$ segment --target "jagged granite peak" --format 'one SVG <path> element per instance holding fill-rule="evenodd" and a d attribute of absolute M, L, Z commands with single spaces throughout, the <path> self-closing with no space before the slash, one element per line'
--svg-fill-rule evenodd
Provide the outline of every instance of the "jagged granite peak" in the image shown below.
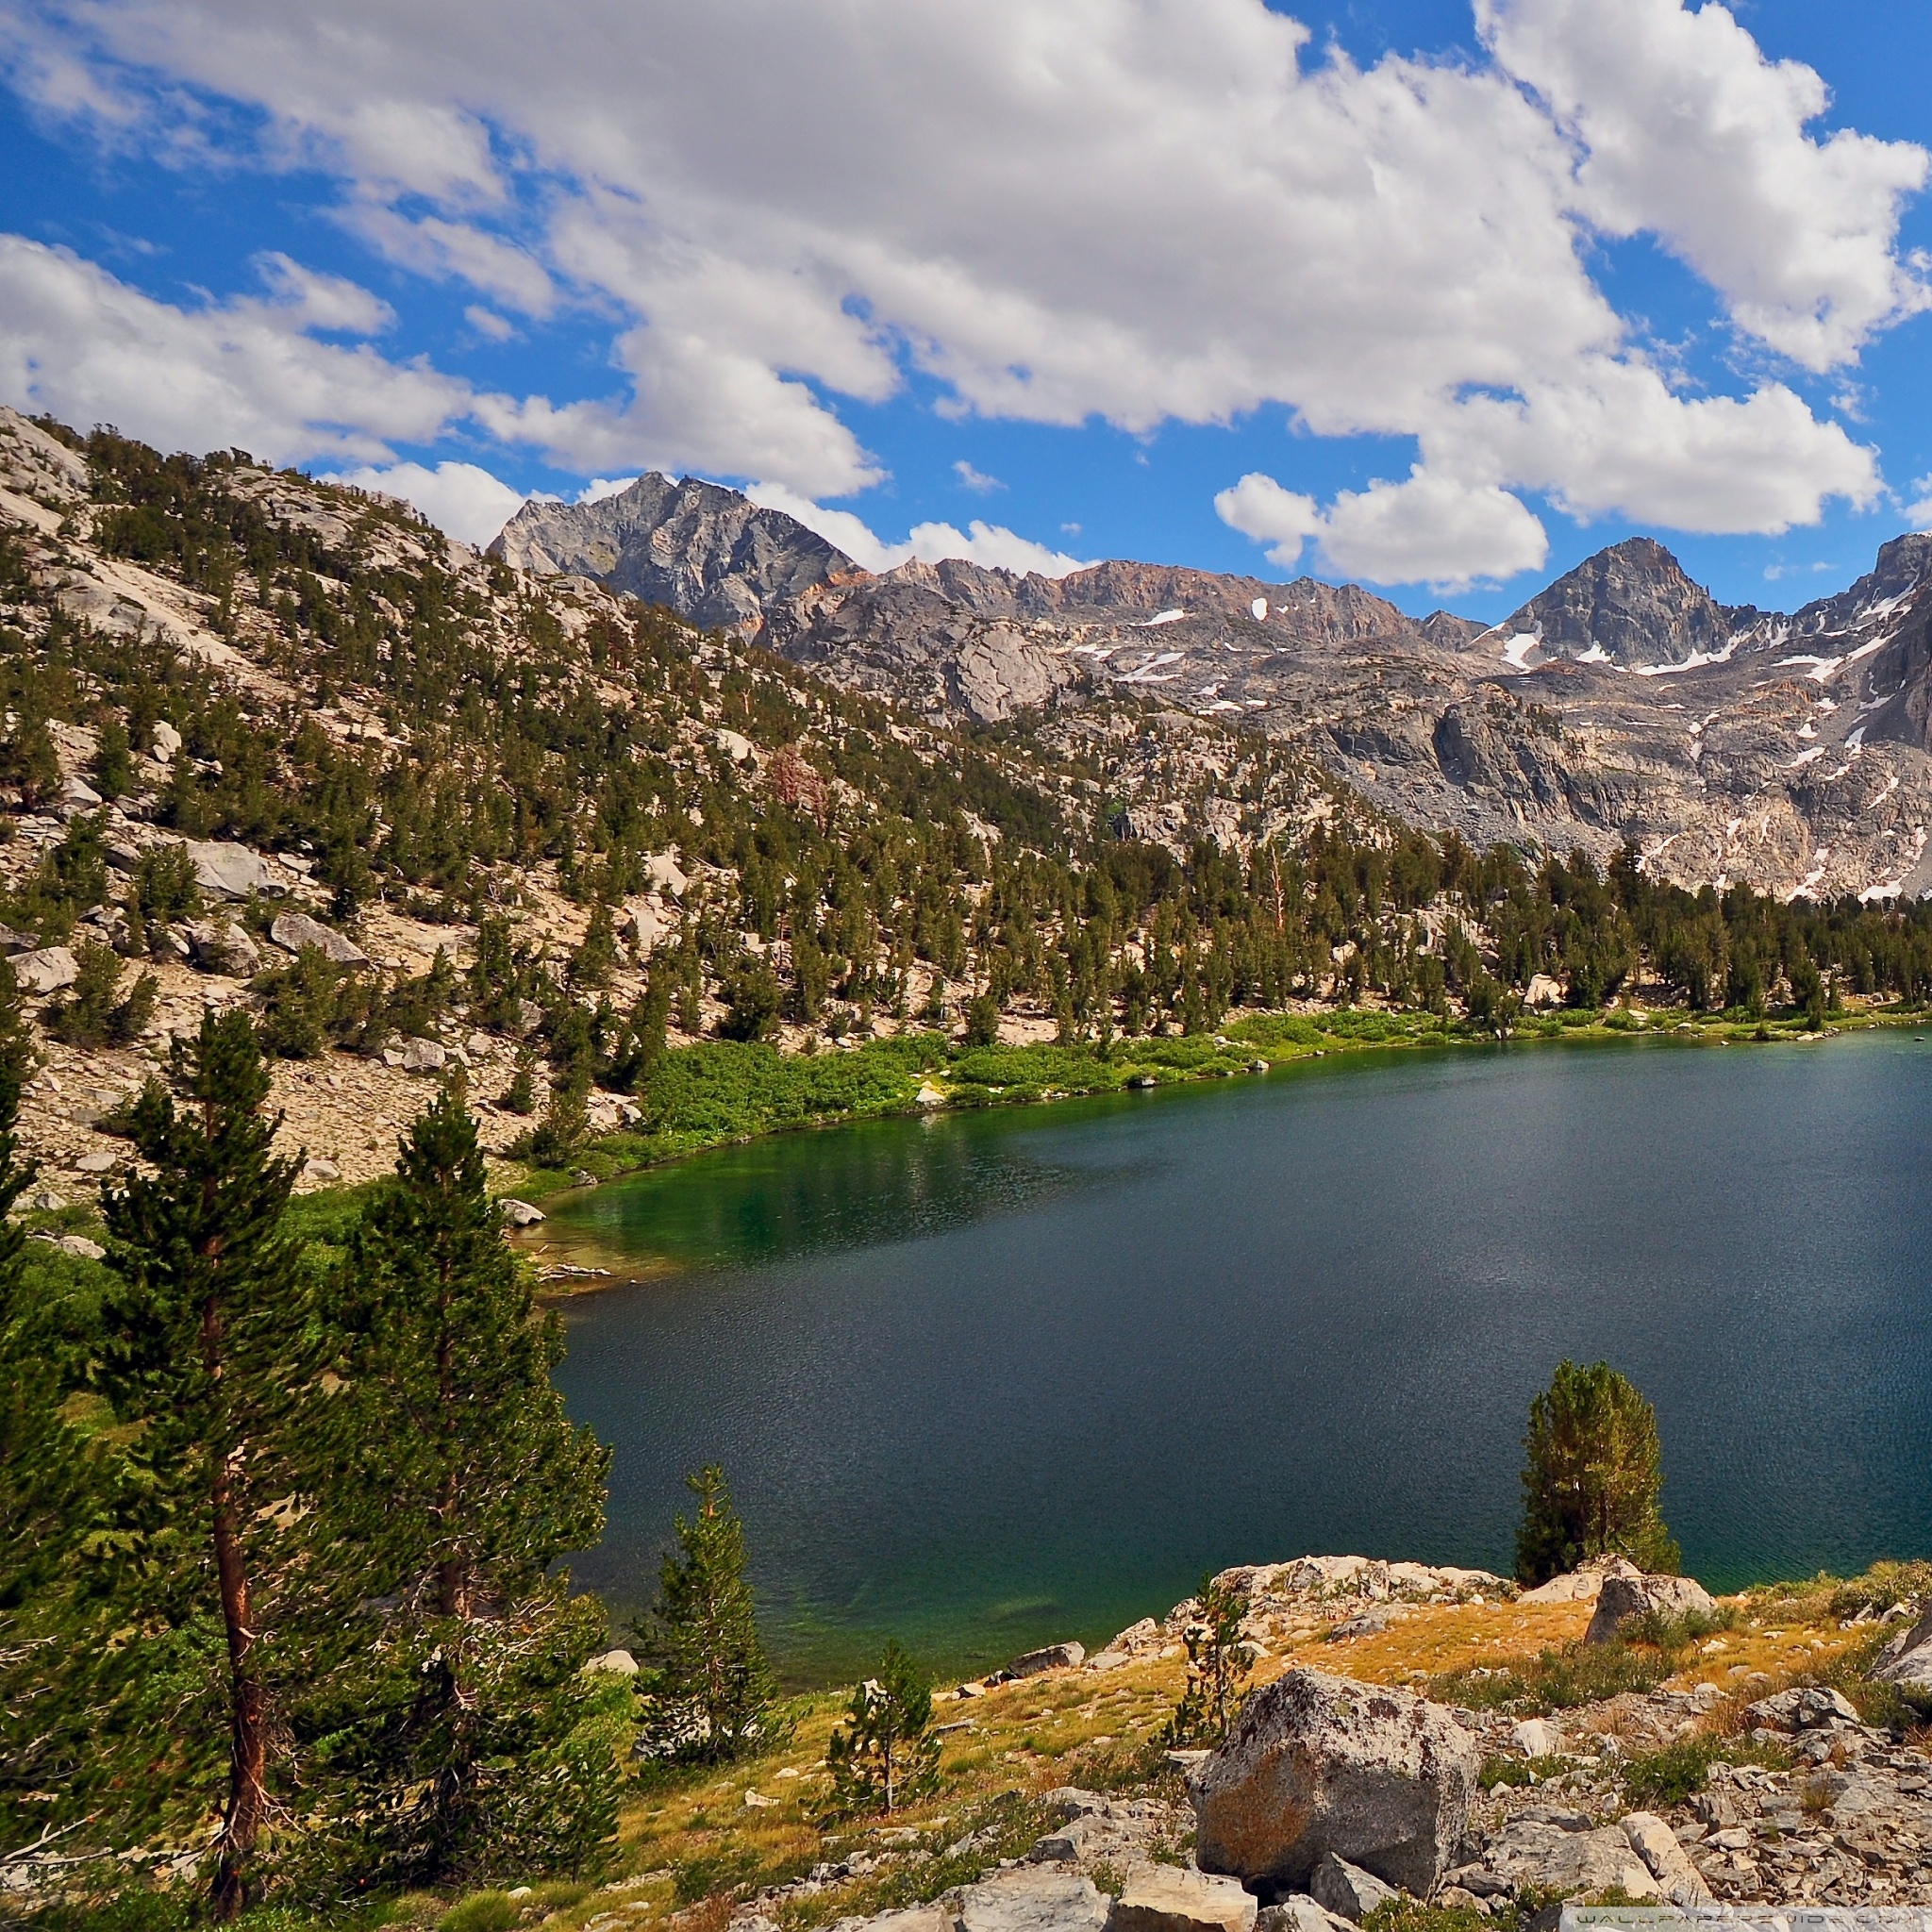
<path fill-rule="evenodd" d="M 1790 634 L 1797 638 L 1842 631 L 1887 617 L 1899 608 L 1932 577 L 1932 533 L 1905 535 L 1881 544 L 1874 568 L 1839 594 L 1807 604 L 1790 619 Z"/>
<path fill-rule="evenodd" d="M 692 622 L 756 633 L 771 606 L 857 570 L 853 558 L 783 511 L 758 507 L 738 491 L 693 478 L 675 481 L 653 472 L 614 495 L 578 506 L 532 501 L 522 508 L 490 546 L 490 553 L 517 567 L 546 575 L 563 573 L 593 578 L 611 590 L 669 607 Z"/>
<path fill-rule="evenodd" d="M 737 491 L 690 478 L 676 483 L 654 472 L 618 493 L 589 504 L 527 503 L 490 546 L 490 554 L 540 574 L 566 573 L 593 578 L 612 590 L 665 604 L 690 619 L 757 633 L 779 606 L 802 599 L 816 611 L 824 587 L 864 587 L 875 611 L 910 601 L 926 609 L 935 597 L 962 616 L 1061 625 L 1145 623 L 1174 616 L 1283 625 L 1306 641 L 1345 643 L 1373 639 L 1459 644 L 1481 627 L 1438 613 L 1428 632 L 1391 603 L 1355 585 L 1333 586 L 1306 577 L 1285 584 L 1182 567 L 1110 559 L 1058 577 L 979 565 L 965 559 L 912 560 L 876 575 L 861 572 L 850 557 L 786 513 L 758 507 Z"/>
<path fill-rule="evenodd" d="M 1653 539 L 1639 537 L 1602 549 L 1562 576 L 1496 628 L 1504 637 L 1538 636 L 1542 657 L 1590 659 L 1600 656 L 1618 665 L 1674 664 L 1725 649 L 1740 623 L 1757 617 L 1755 610 L 1726 608 L 1689 576 L 1670 551 Z"/>

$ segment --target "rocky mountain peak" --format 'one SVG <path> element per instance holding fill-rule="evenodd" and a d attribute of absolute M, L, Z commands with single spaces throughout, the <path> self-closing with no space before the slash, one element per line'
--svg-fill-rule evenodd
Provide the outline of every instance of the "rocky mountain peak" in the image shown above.
<path fill-rule="evenodd" d="M 1825 635 L 1883 619 L 1932 579 L 1932 534 L 1907 534 L 1882 544 L 1873 569 L 1839 594 L 1808 604 L 1793 616 L 1790 627 L 1792 636 Z"/>
<path fill-rule="evenodd" d="M 614 495 L 588 504 L 526 503 L 490 546 L 490 554 L 537 574 L 571 574 L 593 578 L 613 591 L 669 607 L 696 623 L 756 633 L 771 606 L 858 570 L 852 558 L 783 511 L 760 508 L 736 491 L 691 477 L 677 482 L 653 472 Z"/>
<path fill-rule="evenodd" d="M 1497 628 L 1506 636 L 1539 635 L 1544 658 L 1607 658 L 1620 665 L 1680 663 L 1693 656 L 1715 653 L 1725 646 L 1740 617 L 1753 614 L 1727 609 L 1687 575 L 1673 554 L 1652 538 L 1629 539 L 1596 553 L 1543 591 Z"/>

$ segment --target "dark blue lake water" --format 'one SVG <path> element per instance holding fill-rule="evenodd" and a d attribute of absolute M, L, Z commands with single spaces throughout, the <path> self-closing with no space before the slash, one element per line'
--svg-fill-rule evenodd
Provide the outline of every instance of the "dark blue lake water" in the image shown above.
<path fill-rule="evenodd" d="M 571 1304 L 562 1383 L 573 1413 L 617 1446 L 608 1538 L 573 1571 L 625 1607 L 648 1599 L 686 1470 L 722 1461 L 746 1518 L 770 1641 L 793 1678 L 836 1677 L 893 1633 L 947 1670 L 984 1666 L 1053 1638 L 1098 1639 L 1182 1597 L 1205 1568 L 1339 1551 L 1508 1568 L 1526 1403 L 1561 1356 L 1612 1360 L 1657 1403 L 1666 1458 L 1665 1511 L 1690 1569 L 1715 1587 L 1932 1552 L 1932 1045 L 1889 1032 L 1800 1047 L 1536 1046 L 1323 1061 L 1266 1077 L 1131 1097 L 798 1134 L 706 1157 L 560 1203 L 551 1228 L 673 1269 Z"/>

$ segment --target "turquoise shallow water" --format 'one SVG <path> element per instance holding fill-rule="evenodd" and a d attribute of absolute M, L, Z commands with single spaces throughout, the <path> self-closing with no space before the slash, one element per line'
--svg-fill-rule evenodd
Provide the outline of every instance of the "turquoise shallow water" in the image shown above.
<path fill-rule="evenodd" d="M 1932 1551 L 1932 1046 L 1890 1032 L 1796 1047 L 1693 1048 L 1659 1042 L 1376 1056 L 1148 1095 L 791 1135 L 702 1158 L 560 1203 L 554 1227 L 675 1269 L 572 1303 L 561 1381 L 573 1412 L 617 1446 L 608 1538 L 573 1571 L 624 1607 L 648 1599 L 686 1470 L 722 1460 L 746 1517 L 770 1640 L 793 1678 L 839 1676 L 891 1632 L 946 1669 L 982 1668 L 1040 1641 L 1099 1638 L 1183 1596 L 1204 1568 L 1334 1550 L 1507 1568 L 1526 1403 L 1562 1355 L 1613 1360 L 1657 1404 L 1666 1456 L 1666 1513 L 1692 1570 L 1716 1587 Z"/>

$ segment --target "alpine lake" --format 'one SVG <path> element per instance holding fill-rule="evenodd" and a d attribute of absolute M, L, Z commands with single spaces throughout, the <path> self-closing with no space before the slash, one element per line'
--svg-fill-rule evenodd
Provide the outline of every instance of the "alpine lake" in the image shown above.
<path fill-rule="evenodd" d="M 979 1673 L 1035 1644 L 1076 1637 L 1092 1646 L 1143 1614 L 1161 1615 L 1210 1568 L 1340 1551 L 1509 1570 L 1527 1403 L 1563 1356 L 1619 1366 L 1657 1404 L 1666 1462 L 1665 1513 L 1690 1572 L 1717 1590 L 1932 1550 L 1932 1043 L 1885 1029 L 1814 1043 L 1716 1048 L 1660 1041 L 1369 1053 L 1298 1064 L 1266 1076 L 1013 1109 L 946 1113 L 769 1138 L 558 1199 L 542 1233 L 553 1255 L 611 1269 L 613 1284 L 563 1304 L 569 1353 L 558 1374 L 572 1414 L 615 1448 L 607 1538 L 570 1567 L 623 1618 L 649 1602 L 690 1470 L 722 1463 L 744 1518 L 767 1643 L 791 1682 L 849 1681 L 893 1635 L 943 1673 Z"/>

